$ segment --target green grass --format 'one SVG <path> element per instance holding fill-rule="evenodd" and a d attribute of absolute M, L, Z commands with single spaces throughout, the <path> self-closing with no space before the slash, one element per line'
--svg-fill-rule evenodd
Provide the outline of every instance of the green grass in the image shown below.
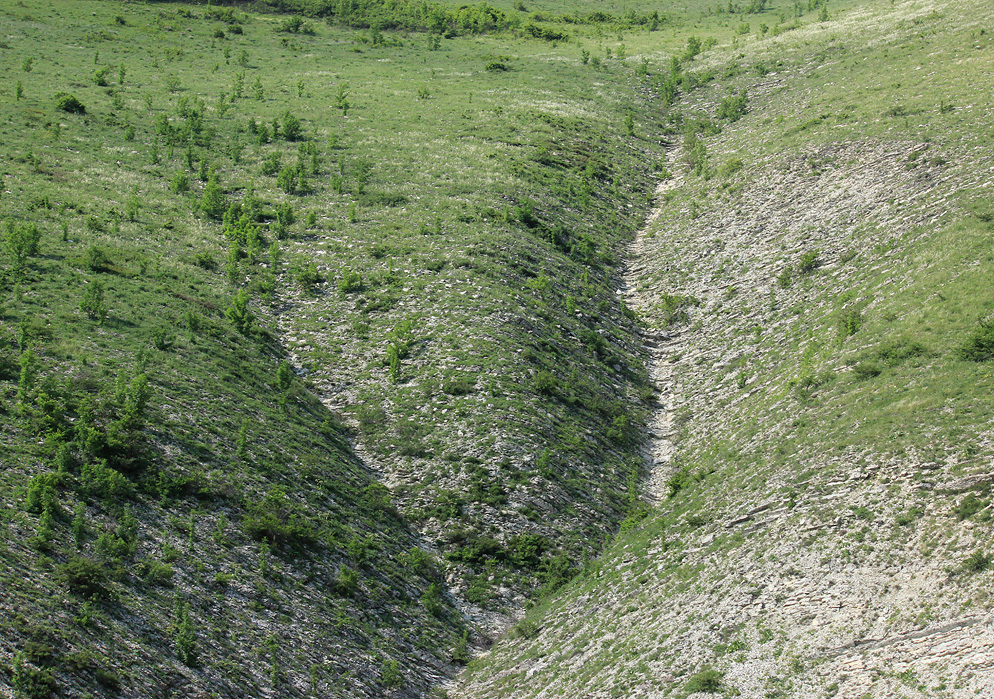
<path fill-rule="evenodd" d="M 955 499 L 946 492 L 913 492 L 916 483 L 984 472 L 991 456 L 991 366 L 981 356 L 994 300 L 988 195 L 978 187 L 991 160 L 987 154 L 994 135 L 984 114 L 990 101 L 973 97 L 991 47 L 990 36 L 958 5 L 862 3 L 831 8 L 829 22 L 808 14 L 797 29 L 737 42 L 719 28 L 721 17 L 699 27 L 702 38 L 714 34 L 719 46 L 694 64 L 715 76 L 710 86 L 679 97 L 670 112 L 698 118 L 694 136 L 666 169 L 675 175 L 643 244 L 638 285 L 647 301 L 638 307 L 648 323 L 677 337 L 673 354 L 676 492 L 636 526 L 624 527 L 611 548 L 556 600 L 547 601 L 528 616 L 543 632 L 534 642 L 508 641 L 474 666 L 458 696 L 500 696 L 500 679 L 542 657 L 542 666 L 515 696 L 564 696 L 593 690 L 630 674 L 677 696 L 704 661 L 730 673 L 736 662 L 712 657 L 707 640 L 737 627 L 762 636 L 752 618 L 727 612 L 742 591 L 736 573 L 756 561 L 762 585 L 792 568 L 816 583 L 837 558 L 874 571 L 891 559 L 913 562 L 936 551 L 936 570 L 983 570 L 983 550 L 966 560 L 956 549 Z M 940 619 L 990 605 L 978 587 L 967 582 L 942 598 Z M 725 530 L 744 511 L 766 501 L 785 511 L 768 527 Z M 859 497 L 841 530 L 802 534 L 800 528 L 839 516 L 826 495 Z M 607 638 L 583 663 L 588 672 L 571 672 L 566 659 L 583 637 Z M 786 635 L 777 652 L 814 653 L 794 624 L 777 620 Z M 723 102 L 744 89 L 750 98 L 739 120 L 719 119 Z M 890 490 L 886 496 L 845 480 L 865 467 Z M 746 662 L 782 662 L 755 645 Z M 616 636 L 610 629 L 628 613 L 635 615 Z M 991 534 L 985 520 L 977 534 L 977 547 Z M 852 628 L 839 625 L 837 638 L 854 639 Z M 654 652 L 668 660 L 641 667 Z M 779 544 L 770 531 L 797 543 Z M 913 603 L 902 614 L 921 616 Z M 894 629 L 906 621 L 895 613 Z"/>
<path fill-rule="evenodd" d="M 597 593 L 620 551 L 663 547 L 666 591 L 699 588 L 702 567 L 679 559 L 688 541 L 716 523 L 715 484 L 763 491 L 775 470 L 792 471 L 804 456 L 886 443 L 892 451 L 985 454 L 983 426 L 990 423 L 989 366 L 957 355 L 990 315 L 990 220 L 978 172 L 964 156 L 990 146 L 990 131 L 971 93 L 983 71 L 991 38 L 950 8 L 940 18 L 917 10 L 861 14 L 864 3 L 832 3 L 830 22 L 780 1 L 759 14 L 727 13 L 702 2 L 638 7 L 584 2 L 497 3 L 508 16 L 483 33 L 457 23 L 479 11 L 458 9 L 445 34 L 341 27 L 322 21 L 320 3 L 284 3 L 309 19 L 177 4 L 23 2 L 5 8 L 0 111 L 4 253 L 0 285 L 0 399 L 4 469 L 2 663 L 79 693 L 117 684 L 139 693 L 183 677 L 200 691 L 227 695 L 311 691 L 423 693 L 465 657 L 465 623 L 454 602 L 500 611 L 561 588 Z M 959 190 L 956 206 L 910 226 L 919 204 L 892 201 L 894 216 L 859 227 L 817 221 L 767 271 L 800 270 L 764 300 L 755 299 L 733 240 L 699 251 L 715 266 L 695 270 L 676 261 L 701 238 L 685 226 L 715 223 L 786 162 L 799 177 L 826 177 L 857 162 L 859 153 L 831 149 L 853 139 L 900 150 L 909 193 L 920 179 L 952 177 L 939 191 Z M 647 516 L 637 502 L 648 380 L 638 327 L 641 323 L 706 330 L 738 353 L 720 386 L 709 386 L 697 419 L 728 409 L 703 437 L 680 444 L 687 477 L 665 511 Z M 661 300 L 640 319 L 616 295 L 619 267 L 648 210 L 657 175 L 681 178 L 664 203 L 655 236 L 670 236 L 672 259 L 647 280 Z M 625 521 L 624 532 L 606 560 L 581 567 Z M 915 73 L 925 51 L 936 57 L 916 81 L 880 77 Z M 667 160 L 667 148 L 693 147 L 693 163 Z M 753 440 L 769 424 L 780 426 L 769 450 Z M 712 542 L 718 554 L 745 545 L 730 535 Z M 612 664 L 603 657 L 581 676 L 592 682 Z M 775 332 L 742 317 L 751 303 Z M 543 639 L 545 626 L 529 621 L 525 640 Z M 579 23 L 560 15 L 612 14 Z M 556 604 L 548 599 L 532 610 L 532 621 Z"/>
<path fill-rule="evenodd" d="M 686 41 L 673 24 L 655 30 L 610 20 L 575 26 L 534 17 L 531 21 L 570 33 L 570 41 L 546 41 L 518 28 L 488 34 L 369 31 L 311 22 L 284 32 L 286 17 L 199 6 L 26 2 L 3 9 L 5 90 L 0 113 L 5 244 L 0 319 L 5 516 L 4 651 L 11 657 L 35 636 L 59 650 L 48 664 L 59 687 L 95 692 L 94 677 L 115 677 L 134 692 L 173 680 L 177 660 L 201 690 L 236 695 L 308 685 L 317 693 L 351 675 L 373 693 L 385 683 L 424 693 L 430 676 L 452 672 L 448 656 L 465 628 L 438 576 L 445 567 L 467 584 L 451 590 L 478 606 L 498 609 L 562 584 L 583 555 L 593 554 L 631 507 L 647 381 L 635 322 L 616 297 L 614 273 L 649 204 L 656 164 L 663 158 L 663 112 L 655 110 L 652 81 L 620 47 Z M 91 559 L 103 595 L 92 603 L 66 587 L 65 564 Z M 383 655 L 386 680 L 365 673 L 367 651 Z M 415 545 L 438 551 L 414 571 Z M 599 65 L 580 61 L 587 45 L 599 55 Z M 339 646 L 332 661 L 323 660 L 330 638 Z"/>

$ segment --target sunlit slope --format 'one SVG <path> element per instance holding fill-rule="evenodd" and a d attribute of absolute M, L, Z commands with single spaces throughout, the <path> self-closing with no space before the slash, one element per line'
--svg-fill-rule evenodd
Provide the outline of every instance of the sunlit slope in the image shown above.
<path fill-rule="evenodd" d="M 990 692 L 990 483 L 994 476 L 989 322 L 994 306 L 992 231 L 990 97 L 983 85 L 994 47 L 980 3 L 868 3 L 784 34 L 707 53 L 702 60 L 726 74 L 708 91 L 674 105 L 686 116 L 705 115 L 723 129 L 697 129 L 669 166 L 675 177 L 663 184 L 657 215 L 634 245 L 628 299 L 648 323 L 661 389 L 659 435 L 675 443 L 674 457 L 656 464 L 657 509 L 621 533 L 608 553 L 556 599 L 531 612 L 509 637 L 472 665 L 455 696 L 676 696 L 711 691 L 753 696 L 969 696 Z M 747 93 L 746 114 L 730 122 L 727 99 Z"/>
<path fill-rule="evenodd" d="M 341 27 L 311 16 L 257 13 L 261 6 L 27 2 L 0 7 L 5 95 L 0 104 L 0 292 L 0 432 L 3 442 L 0 674 L 22 694 L 178 694 L 420 696 L 457 670 L 508 614 L 569 579 L 633 507 L 641 471 L 642 419 L 651 396 L 635 319 L 615 293 L 622 254 L 646 212 L 663 148 L 664 112 L 651 110 L 654 84 L 620 48 L 629 25 L 605 18 L 563 40 L 511 31 L 391 31 Z M 574 38 L 610 29 L 612 46 L 593 59 Z"/>

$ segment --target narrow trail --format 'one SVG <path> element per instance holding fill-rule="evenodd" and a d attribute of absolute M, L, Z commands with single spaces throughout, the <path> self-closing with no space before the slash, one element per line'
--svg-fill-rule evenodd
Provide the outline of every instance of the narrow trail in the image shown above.
<path fill-rule="evenodd" d="M 667 483 L 674 469 L 672 462 L 676 449 L 677 427 L 675 423 L 675 410 L 679 402 L 680 388 L 673 371 L 672 357 L 681 353 L 684 343 L 680 335 L 655 327 L 653 313 L 656 298 L 642 290 L 640 282 L 645 273 L 644 254 L 646 236 L 661 211 L 655 206 L 628 249 L 628 262 L 623 273 L 621 293 L 627 306 L 636 311 L 647 322 L 641 334 L 649 357 L 649 374 L 657 394 L 653 411 L 648 424 L 648 441 L 644 451 L 648 472 L 645 488 L 645 498 L 654 504 L 662 501 L 668 494 Z M 659 183 L 655 193 L 657 199 L 670 189 L 678 186 L 681 178 L 675 177 Z"/>

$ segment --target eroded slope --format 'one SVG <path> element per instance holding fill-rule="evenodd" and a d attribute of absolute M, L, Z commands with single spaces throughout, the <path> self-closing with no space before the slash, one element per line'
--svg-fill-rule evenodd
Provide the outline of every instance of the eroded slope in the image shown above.
<path fill-rule="evenodd" d="M 748 88 L 749 113 L 704 140 L 706 159 L 688 137 L 660 194 L 660 207 L 636 242 L 627 295 L 648 321 L 661 405 L 656 431 L 654 492 L 663 501 L 643 521 L 626 523 L 613 548 L 558 599 L 527 616 L 510 637 L 474 664 L 455 696 L 679 696 L 714 690 L 750 696 L 965 696 L 990 692 L 989 505 L 992 441 L 991 367 L 966 358 L 962 350 L 993 309 L 988 104 L 969 87 L 991 46 L 969 8 L 931 2 L 861 9 L 727 54 L 710 54 L 711 65 L 764 66 L 747 79 L 729 69 L 713 94 L 679 104 L 685 114 L 718 115 L 730 89 Z M 929 70 L 921 82 L 904 82 L 920 65 Z"/>

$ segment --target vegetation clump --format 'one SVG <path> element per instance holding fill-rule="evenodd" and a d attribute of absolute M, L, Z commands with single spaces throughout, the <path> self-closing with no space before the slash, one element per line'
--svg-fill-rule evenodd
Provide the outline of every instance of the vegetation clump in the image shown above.
<path fill-rule="evenodd" d="M 722 692 L 724 688 L 724 673 L 720 671 L 710 668 L 706 668 L 692 676 L 685 685 L 685 690 L 689 693 L 705 693 L 714 694 Z"/>
<path fill-rule="evenodd" d="M 74 114 L 86 114 L 86 107 L 73 95 L 69 93 L 61 92 L 55 95 L 55 105 L 58 110 Z"/>
<path fill-rule="evenodd" d="M 957 350 L 959 357 L 965 360 L 979 362 L 994 360 L 994 318 L 981 321 L 973 331 L 971 335 Z"/>

